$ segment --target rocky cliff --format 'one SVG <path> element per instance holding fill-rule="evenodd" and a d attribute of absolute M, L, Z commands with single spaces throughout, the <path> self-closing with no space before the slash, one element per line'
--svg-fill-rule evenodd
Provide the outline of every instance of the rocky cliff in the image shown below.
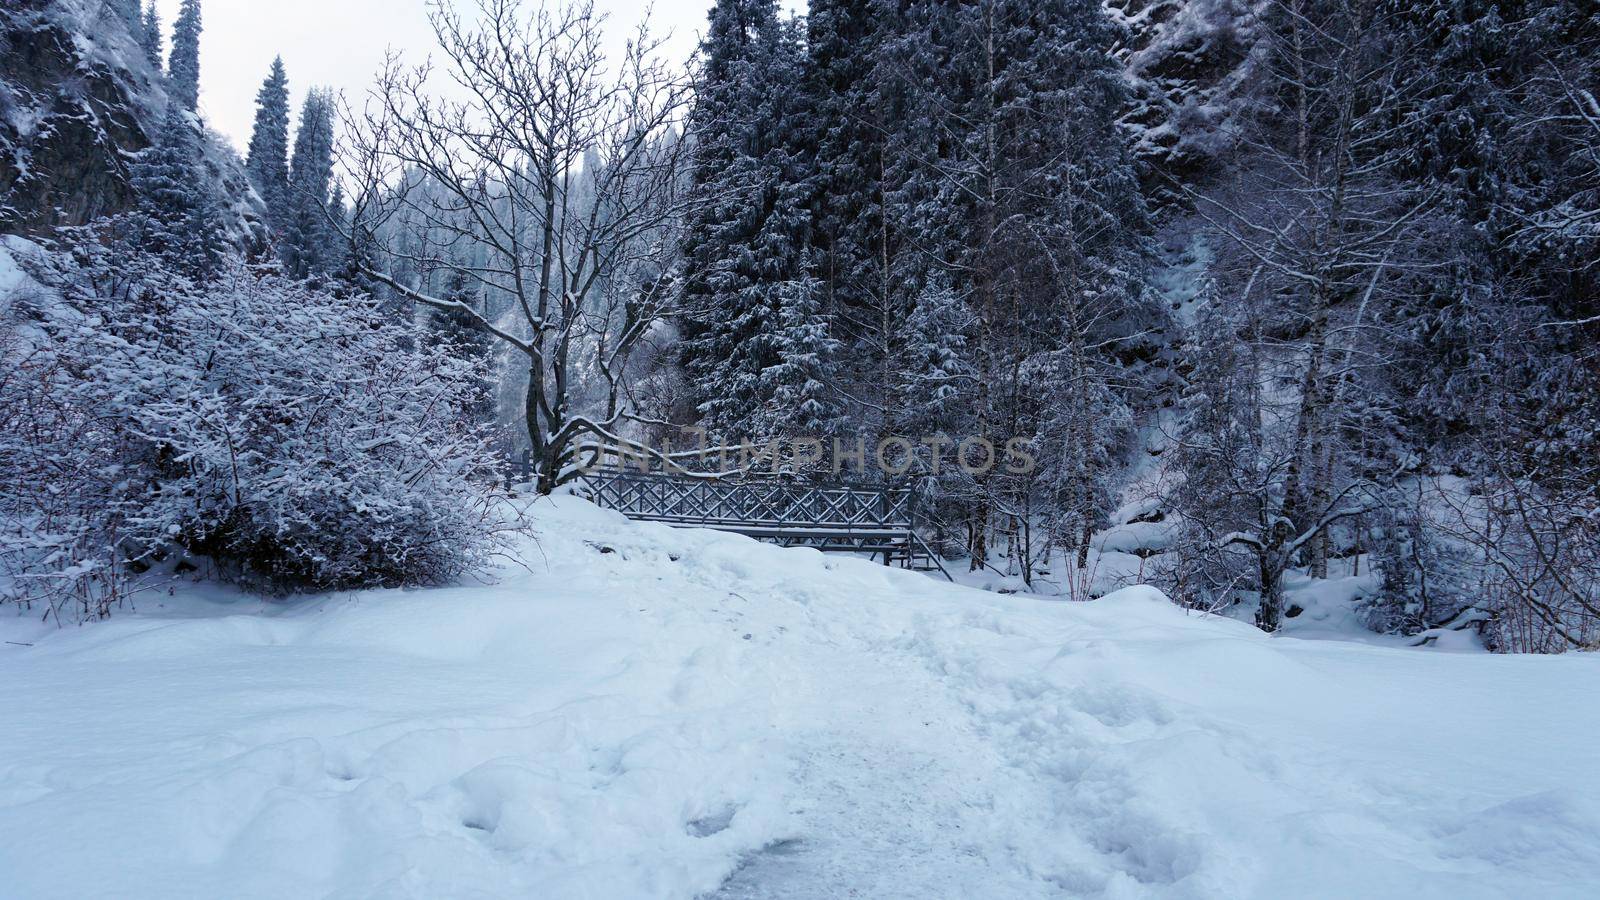
<path fill-rule="evenodd" d="M 1262 13 L 1262 0 L 1107 0 L 1106 11 L 1126 29 L 1119 53 L 1126 66 L 1134 102 L 1124 124 L 1133 132 L 1135 153 L 1146 167 L 1147 192 L 1160 206 L 1182 202 L 1177 186 L 1203 183 L 1233 148 L 1241 116 L 1259 99 L 1250 95 L 1250 76 L 1265 48 L 1259 44 L 1257 23 Z"/>
<path fill-rule="evenodd" d="M 0 233 L 36 233 L 58 225 L 74 225 L 130 209 L 135 199 L 129 183 L 129 164 L 134 155 L 150 147 L 168 102 L 164 75 L 150 66 L 124 21 L 105 0 L 6 0 L 0 11 Z M 227 230 L 241 243 L 252 241 L 261 233 L 259 200 L 250 189 L 235 152 L 217 137 L 208 135 L 202 165 L 215 185 L 222 207 L 228 211 Z"/>

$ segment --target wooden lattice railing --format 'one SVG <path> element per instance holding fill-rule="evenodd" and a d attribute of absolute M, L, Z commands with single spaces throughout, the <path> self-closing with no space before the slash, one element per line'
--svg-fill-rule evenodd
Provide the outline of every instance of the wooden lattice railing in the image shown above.
<path fill-rule="evenodd" d="M 617 511 L 631 519 L 730 531 L 789 546 L 809 546 L 817 549 L 881 554 L 885 562 L 898 562 L 908 567 L 944 569 L 916 532 L 917 492 L 908 482 L 881 486 L 810 482 L 794 478 L 756 477 L 714 479 L 603 468 L 583 476 L 580 492 L 600 506 Z"/>
<path fill-rule="evenodd" d="M 810 483 L 783 478 L 705 479 L 664 474 L 601 470 L 584 477 L 593 502 L 636 519 L 681 524 L 759 528 L 795 527 L 852 531 L 905 531 L 914 527 L 914 492 L 907 486 L 855 486 Z"/>

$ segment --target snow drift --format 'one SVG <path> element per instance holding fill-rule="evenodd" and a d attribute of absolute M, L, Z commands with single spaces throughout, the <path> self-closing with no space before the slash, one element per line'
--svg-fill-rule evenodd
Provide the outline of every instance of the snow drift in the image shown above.
<path fill-rule="evenodd" d="M 1150 588 L 1132 588 L 1087 605 L 988 594 L 858 560 L 765 546 L 736 536 L 634 524 L 569 497 L 536 503 L 539 536 L 493 585 L 329 595 L 278 604 L 193 585 L 102 624 L 62 629 L 19 618 L 0 621 L 0 893 L 17 897 L 696 897 L 986 897 L 1583 896 L 1600 862 L 1600 781 L 1593 755 L 1600 724 L 1592 696 L 1600 657 L 1493 656 L 1269 637 L 1239 622 L 1187 615 Z"/>

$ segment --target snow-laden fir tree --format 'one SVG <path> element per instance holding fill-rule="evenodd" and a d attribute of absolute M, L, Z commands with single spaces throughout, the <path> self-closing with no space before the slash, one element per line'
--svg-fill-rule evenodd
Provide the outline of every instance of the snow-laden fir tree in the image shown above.
<path fill-rule="evenodd" d="M 906 314 L 907 287 L 894 279 L 905 244 L 884 214 L 885 193 L 889 188 L 886 151 L 895 132 L 898 109 L 894 78 L 884 50 L 901 18 L 895 4 L 880 0 L 813 0 L 807 10 L 808 89 L 812 106 L 809 143 L 815 148 L 813 183 L 813 271 L 823 290 L 822 305 L 831 317 L 834 335 L 840 342 L 840 376 L 860 403 L 855 406 L 856 424 L 872 434 L 887 428 L 892 409 L 894 357 Z"/>
<path fill-rule="evenodd" d="M 808 203 L 807 103 L 797 88 L 804 79 L 804 54 L 798 25 L 780 17 L 776 0 L 720 0 L 710 13 L 696 102 L 688 128 L 696 150 L 691 185 L 700 203 L 693 213 L 684 246 L 682 359 L 696 392 L 703 421 L 711 431 L 733 439 L 801 432 L 803 416 L 796 410 L 774 408 L 778 384 L 768 370 L 790 373 L 814 366 L 785 367 L 786 330 L 793 328 L 796 314 L 784 312 L 786 303 L 811 302 L 811 290 L 800 288 L 808 280 L 806 246 L 811 219 Z M 814 369 L 807 381 L 825 382 Z"/>
<path fill-rule="evenodd" d="M 975 432 L 992 439 L 1043 434 L 1049 400 L 1034 379 L 1062 367 L 1047 356 L 1066 355 L 1069 386 L 1083 381 L 1135 383 L 1138 375 L 1117 372 L 1121 361 L 1153 351 L 1148 336 L 1159 323 L 1143 283 L 1149 221 L 1118 120 L 1126 101 L 1126 83 L 1113 53 L 1115 33 L 1099 4 L 1081 0 L 912 5 L 890 51 L 903 86 L 904 125 L 893 149 L 891 212 L 901 233 L 915 236 L 926 270 L 941 271 L 969 304 L 976 319 L 969 355 L 978 373 L 969 400 Z M 978 477 L 965 514 L 974 566 L 984 564 L 991 530 L 1024 528 L 1022 510 L 1034 503 L 1056 474 L 1042 467 L 1026 478 Z M 1099 481 L 1109 476 L 1097 447 L 1080 449 Z"/>
<path fill-rule="evenodd" d="M 350 243 L 340 238 L 349 232 L 349 205 L 341 182 L 334 180 L 327 207 L 330 223 L 326 236 L 324 264 L 329 273 L 347 279 L 358 277 L 351 269 Z"/>
<path fill-rule="evenodd" d="M 154 0 L 149 0 L 144 10 L 139 36 L 141 47 L 152 69 L 158 72 L 162 71 L 163 39 L 160 16 Z"/>
<path fill-rule="evenodd" d="M 139 198 L 137 224 L 143 249 L 159 254 L 176 270 L 196 274 L 207 274 L 219 263 L 225 244 L 216 197 L 200 166 L 203 139 L 193 115 L 176 102 L 170 102 L 156 145 L 144 151 L 132 167 L 132 184 Z"/>
<path fill-rule="evenodd" d="M 331 94 L 321 88 L 309 91 L 303 104 L 295 140 L 286 201 L 287 215 L 281 227 L 280 254 L 288 272 L 296 278 L 326 273 L 333 259 L 334 236 L 329 224 L 328 213 L 333 165 L 333 102 Z"/>
<path fill-rule="evenodd" d="M 168 62 L 169 83 L 174 96 L 185 108 L 192 112 L 197 109 L 198 102 L 200 69 L 199 44 L 202 27 L 200 0 L 182 0 L 178 17 L 175 21 L 171 49 Z"/>
<path fill-rule="evenodd" d="M 275 231 L 281 231 L 291 219 L 289 184 L 289 134 L 290 116 L 288 83 L 281 56 L 275 58 L 270 71 L 257 94 L 255 119 L 246 162 L 246 170 L 254 187 L 266 205 L 268 222 Z"/>
<path fill-rule="evenodd" d="M 761 373 L 770 386 L 769 414 L 773 420 L 756 429 L 761 433 L 799 435 L 817 438 L 831 438 L 844 427 L 844 411 L 833 386 L 827 382 L 835 377 L 840 342 L 830 335 L 830 319 L 822 311 L 822 285 L 816 278 L 805 277 L 784 283 L 780 288 L 778 325 L 774 353 L 778 362 Z"/>
<path fill-rule="evenodd" d="M 1224 540 L 1230 533 L 1257 532 L 1277 509 L 1280 473 L 1274 473 L 1264 441 L 1260 367 L 1254 333 L 1242 333 L 1240 310 L 1224 308 L 1215 283 L 1208 280 L 1200 292 L 1197 312 L 1177 361 L 1183 382 L 1175 431 L 1171 439 L 1169 482 L 1163 504 L 1175 520 L 1177 540 L 1163 571 L 1175 600 L 1192 608 L 1217 612 L 1253 592 L 1276 613 L 1276 580 L 1270 564 L 1250 553 L 1254 546 Z"/>
<path fill-rule="evenodd" d="M 897 344 L 889 395 L 894 405 L 889 429 L 895 433 L 914 435 L 966 435 L 968 423 L 962 417 L 970 411 L 965 404 L 975 386 L 976 371 L 970 359 L 970 339 L 977 322 L 965 300 L 952 289 L 943 273 L 935 273 L 917 296 Z M 929 471 L 933 468 L 931 460 L 926 463 Z"/>

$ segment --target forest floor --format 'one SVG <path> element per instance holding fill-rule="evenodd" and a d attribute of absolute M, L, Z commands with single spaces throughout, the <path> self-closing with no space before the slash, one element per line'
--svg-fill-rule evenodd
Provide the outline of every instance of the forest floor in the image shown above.
<path fill-rule="evenodd" d="M 1130 588 L 1089 604 L 998 595 L 848 558 L 762 545 L 736 536 L 631 523 L 572 498 L 534 506 L 537 535 L 491 584 L 267 601 L 197 584 L 143 597 L 105 623 L 63 628 L 7 613 L 0 626 L 0 894 L 8 898 L 501 897 L 1589 897 L 1600 865 L 1600 654 L 1522 657 L 1264 635 L 1235 620 L 1186 614 L 1149 588 Z"/>

